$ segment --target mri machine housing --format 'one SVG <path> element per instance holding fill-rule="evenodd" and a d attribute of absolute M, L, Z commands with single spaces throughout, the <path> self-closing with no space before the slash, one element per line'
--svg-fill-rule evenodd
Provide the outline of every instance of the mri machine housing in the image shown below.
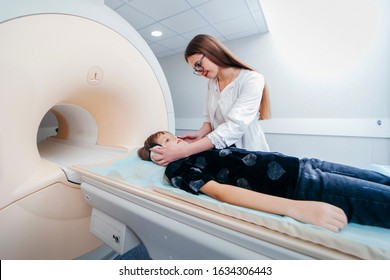
<path fill-rule="evenodd" d="M 69 167 L 75 164 L 89 164 L 113 160 L 124 156 L 133 148 L 142 144 L 146 136 L 160 128 L 174 132 L 173 106 L 167 82 L 158 61 L 144 40 L 129 24 L 100 1 L 16 1 L 0 0 L 0 105 L 0 134 L 0 192 L 0 259 L 75 259 L 100 247 L 103 243 L 90 233 L 91 207 L 86 202 L 80 189 L 81 177 Z M 129 247 L 136 246 L 140 242 L 135 236 Z"/>
<path fill-rule="evenodd" d="M 288 234 L 224 215 L 149 189 L 145 189 L 88 171 L 84 166 L 108 166 L 130 158 L 135 147 L 139 147 L 150 133 L 162 129 L 175 132 L 172 101 L 166 80 L 157 60 L 147 45 L 132 27 L 100 1 L 63 1 L 59 3 L 48 0 L 28 1 L 0 0 L 0 103 L 3 107 L 0 111 L 0 191 L 0 259 L 84 259 L 93 256 L 90 252 L 102 252 L 102 241 L 120 254 L 143 242 L 153 259 L 261 259 L 265 258 L 288 259 L 318 258 L 323 259 L 390 258 L 390 248 L 373 250 L 371 244 L 344 249 L 347 240 L 341 235 L 333 235 L 321 230 L 282 220 L 280 224 L 290 229 Z M 309 242 L 302 238 L 301 231 L 308 231 L 313 239 Z M 337 242 L 332 246 L 324 245 L 329 238 Z M 380 231 L 378 240 L 389 233 Z M 372 231 L 360 230 L 363 237 Z M 356 227 L 351 227 L 347 233 L 355 233 Z"/>

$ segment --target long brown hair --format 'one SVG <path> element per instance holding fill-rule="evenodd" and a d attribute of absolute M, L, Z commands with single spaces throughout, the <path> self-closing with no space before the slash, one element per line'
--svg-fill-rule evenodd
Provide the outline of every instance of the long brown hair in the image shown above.
<path fill-rule="evenodd" d="M 203 54 L 211 61 L 215 64 L 221 67 L 233 67 L 245 69 L 255 71 L 254 69 L 242 61 L 225 46 L 221 42 L 209 35 L 203 34 L 199 34 L 192 39 L 188 45 L 185 51 L 184 56 L 188 64 L 188 57 L 189 57 L 195 54 Z M 264 120 L 269 119 L 271 114 L 268 88 L 266 84 L 264 84 L 261 101 L 259 109 L 260 116 L 259 119 Z"/>
<path fill-rule="evenodd" d="M 145 140 L 144 145 L 143 147 L 139 148 L 137 152 L 139 157 L 144 160 L 151 161 L 151 153 L 150 149 L 161 144 L 159 144 L 157 142 L 158 137 L 162 134 L 166 132 L 165 131 L 159 131 L 151 135 Z"/>

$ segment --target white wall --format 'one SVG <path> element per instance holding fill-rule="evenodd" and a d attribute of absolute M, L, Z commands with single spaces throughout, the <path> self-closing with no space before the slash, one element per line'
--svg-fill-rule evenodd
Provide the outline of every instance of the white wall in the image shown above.
<path fill-rule="evenodd" d="M 276 0 L 261 0 L 262 5 L 269 29 L 267 34 L 237 40 L 225 43 L 230 49 L 264 75 L 269 87 L 272 106 L 272 120 L 263 123 L 271 149 L 299 156 L 311 156 L 360 166 L 364 166 L 372 162 L 390 165 L 390 80 L 390 1 L 382 0 L 296 0 L 292 1 Z M 193 75 L 191 69 L 181 55 L 159 59 L 171 89 L 175 111 L 177 129 L 188 130 L 198 128 L 202 123 L 203 104 L 206 91 L 206 80 Z"/>

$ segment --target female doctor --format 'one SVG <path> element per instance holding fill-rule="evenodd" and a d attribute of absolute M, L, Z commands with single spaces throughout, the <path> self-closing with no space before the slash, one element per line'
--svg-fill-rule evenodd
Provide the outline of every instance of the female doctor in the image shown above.
<path fill-rule="evenodd" d="M 205 118 L 203 126 L 196 131 L 180 137 L 191 144 L 174 149 L 170 147 L 154 147 L 152 157 L 155 162 L 165 166 L 175 160 L 214 148 L 220 149 L 234 145 L 235 147 L 250 150 L 269 151 L 269 147 L 259 123 L 259 119 L 268 119 L 270 115 L 270 107 L 268 93 L 263 76 L 244 63 L 220 42 L 211 36 L 202 34 L 194 37 L 187 46 L 185 53 L 185 60 L 192 66 L 194 74 L 209 79 L 208 86 L 208 92 L 205 109 Z"/>

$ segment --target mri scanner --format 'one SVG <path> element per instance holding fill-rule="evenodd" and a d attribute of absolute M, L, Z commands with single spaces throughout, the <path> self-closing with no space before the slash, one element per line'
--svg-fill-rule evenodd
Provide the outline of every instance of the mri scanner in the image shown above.
<path fill-rule="evenodd" d="M 100 1 L 84 0 L 52 1 L 48 0 L 30 1 L 0 0 L 0 193 L 0 259 L 70 259 L 109 258 L 113 252 L 121 254 L 143 243 L 153 259 L 352 259 L 360 258 L 390 259 L 389 230 L 350 224 L 342 233 L 336 234 L 280 216 L 248 210 L 216 202 L 205 196 L 195 197 L 171 188 L 162 179 L 164 168 L 141 160 L 134 153 L 146 137 L 157 130 L 175 131 L 173 107 L 168 85 L 159 63 L 146 43 L 130 25 Z"/>
<path fill-rule="evenodd" d="M 79 176 L 68 168 L 74 164 L 81 163 L 92 163 L 110 160 L 123 156 L 133 147 L 141 145 L 147 135 L 159 129 L 174 131 L 174 119 L 172 102 L 167 82 L 156 58 L 144 40 L 129 24 L 100 1 L 10 1 L 0 0 L 0 101 L 1 107 L 0 136 L 0 259 L 74 259 L 99 247 L 102 243 L 89 232 L 91 207 L 86 204 L 80 191 Z"/>

